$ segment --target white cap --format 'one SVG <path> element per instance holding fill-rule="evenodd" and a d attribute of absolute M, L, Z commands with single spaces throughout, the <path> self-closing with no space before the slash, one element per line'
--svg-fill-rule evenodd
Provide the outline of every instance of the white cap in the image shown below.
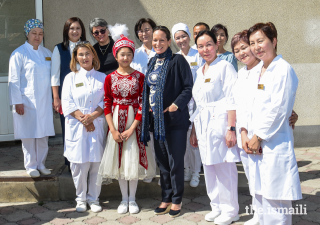
<path fill-rule="evenodd" d="M 187 33 L 189 36 L 190 39 L 191 37 L 191 35 L 189 29 L 187 25 L 183 23 L 179 23 L 175 24 L 172 28 L 172 32 L 173 38 L 175 41 L 174 35 L 175 37 L 175 33 L 179 31 L 183 31 Z"/>

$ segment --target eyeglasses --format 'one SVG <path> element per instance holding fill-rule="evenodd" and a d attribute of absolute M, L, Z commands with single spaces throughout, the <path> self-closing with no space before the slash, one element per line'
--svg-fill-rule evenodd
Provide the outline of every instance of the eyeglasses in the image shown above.
<path fill-rule="evenodd" d="M 144 29 L 146 30 L 140 30 L 136 32 L 139 34 L 141 34 L 150 32 L 150 29 L 148 28 Z"/>
<path fill-rule="evenodd" d="M 93 36 L 98 36 L 100 32 L 100 34 L 105 34 L 106 33 L 106 29 L 100 29 L 102 30 L 97 30 L 91 34 L 95 35 Z"/>

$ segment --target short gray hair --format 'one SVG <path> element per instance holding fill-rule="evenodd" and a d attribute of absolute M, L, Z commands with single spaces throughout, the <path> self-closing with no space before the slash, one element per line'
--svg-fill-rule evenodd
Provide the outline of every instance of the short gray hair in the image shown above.
<path fill-rule="evenodd" d="M 92 33 L 94 27 L 95 27 L 99 26 L 108 28 L 108 23 L 103 19 L 99 18 L 95 18 L 91 20 L 89 24 L 89 29 L 91 32 Z"/>

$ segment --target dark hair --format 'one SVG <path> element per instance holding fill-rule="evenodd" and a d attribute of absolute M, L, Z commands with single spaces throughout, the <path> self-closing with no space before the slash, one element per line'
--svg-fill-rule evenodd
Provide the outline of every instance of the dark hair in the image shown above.
<path fill-rule="evenodd" d="M 273 42 L 274 37 L 275 38 L 277 39 L 277 31 L 275 25 L 271 22 L 267 22 L 269 23 L 258 23 L 251 27 L 248 31 L 247 36 L 250 41 L 250 35 L 260 30 L 266 35 L 271 42 Z M 275 47 L 275 50 L 277 50 L 277 44 Z"/>
<path fill-rule="evenodd" d="M 99 70 L 100 66 L 100 62 L 97 53 L 93 47 L 89 42 L 90 41 L 82 41 L 76 45 L 72 53 L 70 64 L 70 70 L 76 73 L 78 72 L 77 65 L 77 52 L 80 47 L 84 47 L 89 49 L 92 53 L 94 55 L 92 63 L 95 70 Z"/>
<path fill-rule="evenodd" d="M 203 22 L 197 22 L 199 23 L 195 24 L 193 28 L 197 26 L 205 26 L 206 28 L 206 30 L 210 30 L 209 25 Z"/>
<path fill-rule="evenodd" d="M 234 55 L 234 48 L 236 44 L 242 41 L 245 43 L 247 43 L 249 45 L 248 35 L 247 37 L 248 30 L 243 30 L 243 31 L 236 34 L 235 34 L 231 40 L 231 48 Z"/>
<path fill-rule="evenodd" d="M 141 18 L 141 19 L 137 21 L 134 28 L 136 37 L 139 39 L 138 32 L 141 28 L 141 26 L 145 23 L 147 23 L 152 27 L 153 31 L 156 26 L 156 24 L 152 19 L 148 18 Z"/>
<path fill-rule="evenodd" d="M 166 34 L 167 41 L 169 41 L 171 38 L 171 34 L 169 29 L 165 26 L 158 25 L 160 26 L 156 26 L 153 30 L 153 32 L 158 31 L 156 30 L 160 30 Z"/>
<path fill-rule="evenodd" d="M 66 49 L 68 49 L 69 45 L 69 37 L 68 35 L 71 24 L 75 22 L 79 22 L 81 29 L 82 29 L 81 38 L 82 41 L 86 41 L 86 34 L 84 25 L 80 18 L 76 17 L 71 17 L 65 22 L 63 30 L 63 43 L 62 47 Z"/>
<path fill-rule="evenodd" d="M 217 43 L 217 41 L 216 37 L 214 33 L 208 30 L 202 30 L 204 31 L 200 31 L 198 35 L 196 37 L 195 41 L 196 45 L 197 43 L 198 38 L 204 35 L 206 35 L 210 36 L 215 44 Z"/>
<path fill-rule="evenodd" d="M 225 44 L 227 43 L 229 35 L 228 37 L 228 31 L 226 27 L 224 25 L 220 24 L 217 24 L 215 25 L 211 28 L 211 31 L 216 35 L 218 30 L 222 29 L 225 33 L 227 39 L 226 40 Z"/>

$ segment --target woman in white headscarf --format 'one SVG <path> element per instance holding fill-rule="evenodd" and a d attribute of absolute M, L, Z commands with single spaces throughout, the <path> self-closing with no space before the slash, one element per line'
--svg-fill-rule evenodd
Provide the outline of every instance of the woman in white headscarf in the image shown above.
<path fill-rule="evenodd" d="M 173 26 L 172 31 L 173 39 L 176 43 L 180 50 L 180 51 L 175 54 L 180 54 L 184 56 L 188 63 L 190 67 L 192 73 L 193 79 L 193 83 L 195 82 L 197 74 L 196 72 L 200 66 L 204 63 L 204 61 L 199 54 L 197 50 L 190 47 L 190 39 L 191 35 L 189 29 L 187 25 L 183 23 L 178 23 Z M 190 187 L 197 187 L 199 183 L 199 179 L 200 177 L 199 173 L 201 169 L 201 164 L 200 153 L 198 147 L 191 146 L 189 138 L 190 136 L 192 125 L 190 125 L 187 136 L 187 146 L 185 155 L 184 160 L 184 181 L 190 181 Z M 189 110 L 189 114 L 192 115 L 194 110 L 194 101 L 192 97 L 188 105 Z"/>
<path fill-rule="evenodd" d="M 9 91 L 10 105 L 13 105 L 14 135 L 16 139 L 21 139 L 24 156 L 24 165 L 28 174 L 32 177 L 39 177 L 40 173 L 46 175 L 52 172 L 45 167 L 45 162 L 48 151 L 48 136 L 55 136 L 53 123 L 52 100 L 52 95 L 50 85 L 51 53 L 48 49 L 41 46 L 44 34 L 43 27 L 43 23 L 37 19 L 30 19 L 25 24 L 24 29 L 27 41 L 13 52 L 10 58 L 9 65 Z"/>

